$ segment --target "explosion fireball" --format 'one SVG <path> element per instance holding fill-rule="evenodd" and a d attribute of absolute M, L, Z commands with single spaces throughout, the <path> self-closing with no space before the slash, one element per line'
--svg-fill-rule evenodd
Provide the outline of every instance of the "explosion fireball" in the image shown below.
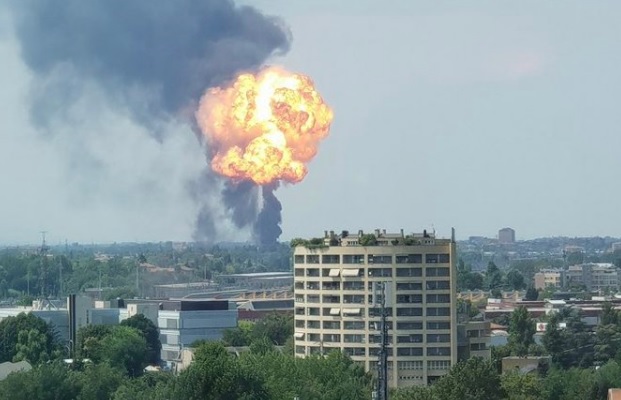
<path fill-rule="evenodd" d="M 238 76 L 230 86 L 209 89 L 201 99 L 195 118 L 212 151 L 211 167 L 215 172 L 239 182 L 249 180 L 259 185 L 265 185 L 282 180 L 293 183 L 300 182 L 307 173 L 306 165 L 317 153 L 319 142 L 328 135 L 333 114 L 314 87 L 313 81 L 306 76 L 289 72 L 276 67 L 268 67 L 255 74 L 246 73 Z"/>

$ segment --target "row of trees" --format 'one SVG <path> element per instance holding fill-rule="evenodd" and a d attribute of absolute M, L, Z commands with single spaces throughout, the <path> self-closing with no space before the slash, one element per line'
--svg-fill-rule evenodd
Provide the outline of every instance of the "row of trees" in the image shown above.
<path fill-rule="evenodd" d="M 55 247 L 48 255 L 16 249 L 0 249 L 0 299 L 22 299 L 26 302 L 33 299 L 27 296 L 40 297 L 55 297 L 69 293 L 77 293 L 87 288 L 104 287 L 117 288 L 104 295 L 107 299 L 126 296 L 131 297 L 141 294 L 146 295 L 153 284 L 177 282 L 186 282 L 205 278 L 210 279 L 215 275 L 225 273 L 259 272 L 290 269 L 291 258 L 289 245 L 281 244 L 269 249 L 261 249 L 255 246 L 243 245 L 219 246 L 192 246 L 182 249 L 174 250 L 171 245 L 146 245 L 134 247 L 112 246 L 103 250 L 109 251 L 108 257 L 98 258 L 94 255 L 97 248 L 75 252 L 72 248 Z M 145 273 L 146 269 L 140 265 L 148 264 L 174 269 L 172 273 Z M 136 288 L 136 272 L 140 274 L 141 287 Z"/>
<path fill-rule="evenodd" d="M 472 358 L 453 367 L 448 375 L 438 380 L 432 387 L 420 387 L 397 390 L 391 398 L 395 400 L 606 400 L 608 388 L 621 387 L 621 366 L 615 361 L 610 361 L 597 370 L 593 368 L 588 369 L 574 368 L 566 370 L 555 368 L 546 371 L 534 372 L 526 374 L 516 371 L 500 374 L 493 362 L 484 360 L 480 358 Z"/>
<path fill-rule="evenodd" d="M 489 290 L 493 291 L 498 290 L 519 290 L 526 289 L 528 285 L 525 276 L 516 268 L 509 269 L 505 274 L 493 261 L 489 261 L 485 274 L 473 272 L 471 265 L 465 263 L 461 258 L 458 263 L 457 272 L 457 282 L 458 290 Z"/>

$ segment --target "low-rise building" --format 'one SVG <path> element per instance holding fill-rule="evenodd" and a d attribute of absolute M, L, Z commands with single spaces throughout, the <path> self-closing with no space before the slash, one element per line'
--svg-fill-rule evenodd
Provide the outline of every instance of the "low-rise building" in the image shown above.
<path fill-rule="evenodd" d="M 161 359 L 172 367 L 180 358 L 181 350 L 200 340 L 220 340 L 225 330 L 237 327 L 237 308 L 235 303 L 227 300 L 172 300 L 160 302 L 160 308 L 158 316 L 158 325 L 160 332 L 160 339 L 162 346 Z"/>

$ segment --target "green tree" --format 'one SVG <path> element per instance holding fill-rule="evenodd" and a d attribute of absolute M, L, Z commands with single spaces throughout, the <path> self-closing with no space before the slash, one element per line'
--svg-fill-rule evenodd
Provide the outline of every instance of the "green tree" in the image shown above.
<path fill-rule="evenodd" d="M 80 371 L 72 374 L 71 378 L 75 386 L 80 388 L 80 393 L 78 398 L 81 400 L 109 400 L 119 387 L 126 379 L 121 371 L 112 367 L 105 363 L 90 365 Z"/>
<path fill-rule="evenodd" d="M 485 281 L 486 287 L 490 290 L 498 289 L 501 287 L 503 278 L 502 273 L 496 264 L 492 260 L 488 264 L 485 277 Z"/>
<path fill-rule="evenodd" d="M 514 269 L 510 271 L 509 271 L 506 276 L 506 280 L 509 287 L 514 290 L 521 290 L 525 288 L 526 287 L 526 283 L 523 275 L 518 271 Z"/>
<path fill-rule="evenodd" d="M 531 345 L 534 344 L 534 335 L 536 331 L 536 325 L 534 320 L 532 320 L 526 307 L 520 306 L 514 310 L 511 316 L 509 327 L 509 336 L 508 343 L 511 349 L 512 353 L 518 356 L 526 356 Z"/>
<path fill-rule="evenodd" d="M 212 399 L 216 400 L 235 399 L 258 399 L 269 399 L 268 392 L 258 371 L 247 368 L 235 358 L 229 354 L 221 343 L 202 343 L 195 351 L 193 363 L 181 373 L 174 385 L 173 398 L 192 400 Z"/>
<path fill-rule="evenodd" d="M 107 362 L 112 366 L 119 369 L 130 376 L 134 377 L 142 374 L 144 368 L 147 364 L 147 355 L 148 353 L 147 344 L 141 333 L 137 329 L 125 326 L 115 326 L 107 335 L 102 338 L 95 352 L 95 359 L 103 362 Z"/>
<path fill-rule="evenodd" d="M 254 323 L 249 322 L 245 321 L 239 321 L 237 328 L 229 329 L 225 330 L 223 334 L 223 342 L 228 346 L 234 346 L 238 347 L 243 346 L 247 346 L 251 343 L 253 336 Z"/>
<path fill-rule="evenodd" d="M 37 343 L 42 347 L 39 351 L 39 356 L 43 353 L 51 356 L 58 345 L 56 332 L 54 328 L 43 320 L 30 313 L 21 313 L 14 317 L 8 317 L 0 321 L 0 362 L 11 361 L 15 358 L 18 352 L 19 344 L 19 334 L 23 331 L 27 332 L 27 336 L 32 330 L 37 332 L 43 337 L 37 337 Z M 25 356 L 23 346 L 28 339 L 23 337 L 21 358 Z M 34 357 L 38 362 L 40 358 Z M 34 354 L 29 355 L 34 356 Z"/>
<path fill-rule="evenodd" d="M 518 371 L 512 371 L 501 376 L 501 383 L 503 391 L 507 394 L 506 400 L 539 400 L 542 388 L 542 379 L 536 374 L 524 374 Z"/>
<path fill-rule="evenodd" d="M 137 314 L 121 322 L 120 326 L 126 326 L 137 329 L 145 340 L 147 345 L 147 351 L 146 362 L 153 365 L 157 365 L 160 361 L 161 345 L 158 328 L 153 322 L 142 314 Z"/>
<path fill-rule="evenodd" d="M 539 293 L 534 287 L 529 287 L 526 292 L 524 299 L 524 300 L 529 301 L 535 301 L 538 299 Z"/>
<path fill-rule="evenodd" d="M 21 330 L 18 335 L 18 342 L 16 346 L 16 350 L 17 352 L 14 358 L 14 361 L 19 361 L 24 360 L 28 361 L 32 366 L 40 363 L 49 361 L 54 355 L 54 349 L 49 347 L 47 336 L 36 329 Z"/>
<path fill-rule="evenodd" d="M 608 302 L 604 302 L 602 306 L 602 312 L 600 320 L 600 325 L 618 325 L 621 321 L 619 313 L 614 307 L 612 303 Z"/>
<path fill-rule="evenodd" d="M 501 384 L 500 377 L 493 363 L 478 357 L 474 357 L 453 366 L 447 375 L 441 378 L 435 383 L 434 392 L 439 399 L 450 400 L 498 400 L 502 399 L 504 395 Z"/>
<path fill-rule="evenodd" d="M 112 327 L 107 325 L 86 325 L 78 330 L 75 347 L 76 351 L 76 358 L 86 358 L 97 360 L 101 340 L 106 336 L 110 334 L 112 330 Z"/>
<path fill-rule="evenodd" d="M 80 387 L 71 379 L 69 370 L 60 361 L 48 364 L 42 364 L 26 372 L 12 373 L 5 379 L 0 382 L 0 399 L 23 400 L 73 400 L 79 397 Z"/>
<path fill-rule="evenodd" d="M 284 345 L 287 340 L 293 335 L 294 327 L 293 317 L 290 315 L 284 315 L 275 313 L 267 316 L 258 321 L 253 328 L 252 335 L 254 340 L 262 338 L 267 338 L 272 343 L 279 346 Z"/>

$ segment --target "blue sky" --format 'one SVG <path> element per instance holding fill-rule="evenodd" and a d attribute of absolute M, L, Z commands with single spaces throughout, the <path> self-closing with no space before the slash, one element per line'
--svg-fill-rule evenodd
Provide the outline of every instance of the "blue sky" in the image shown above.
<path fill-rule="evenodd" d="M 619 50 L 621 3 L 614 1 L 429 2 L 410 1 L 302 2 L 246 1 L 268 14 L 282 16 L 293 36 L 291 52 L 270 62 L 310 75 L 336 115 L 332 128 L 302 183 L 282 187 L 276 192 L 283 205 L 283 239 L 299 236 L 315 236 L 326 230 L 385 228 L 391 230 L 419 231 L 433 227 L 445 237 L 454 226 L 460 239 L 472 235 L 494 236 L 500 227 L 513 226 L 519 239 L 556 235 L 579 236 L 599 235 L 621 236 L 619 209 L 621 160 L 620 156 L 621 54 Z M 193 135 L 182 126 L 171 124 L 169 138 L 159 144 L 124 115 L 100 106 L 96 89 L 79 104 L 82 114 L 97 113 L 74 126 L 56 126 L 59 131 L 79 130 L 78 140 L 61 135 L 45 138 L 29 124 L 27 102 L 33 90 L 32 77 L 21 60 L 8 15 L 0 11 L 0 88 L 0 188 L 0 243 L 37 242 L 40 230 L 48 230 L 52 241 L 190 240 L 196 208 L 183 186 L 204 167 L 204 159 Z M 96 166 L 97 180 L 75 172 Z"/>

